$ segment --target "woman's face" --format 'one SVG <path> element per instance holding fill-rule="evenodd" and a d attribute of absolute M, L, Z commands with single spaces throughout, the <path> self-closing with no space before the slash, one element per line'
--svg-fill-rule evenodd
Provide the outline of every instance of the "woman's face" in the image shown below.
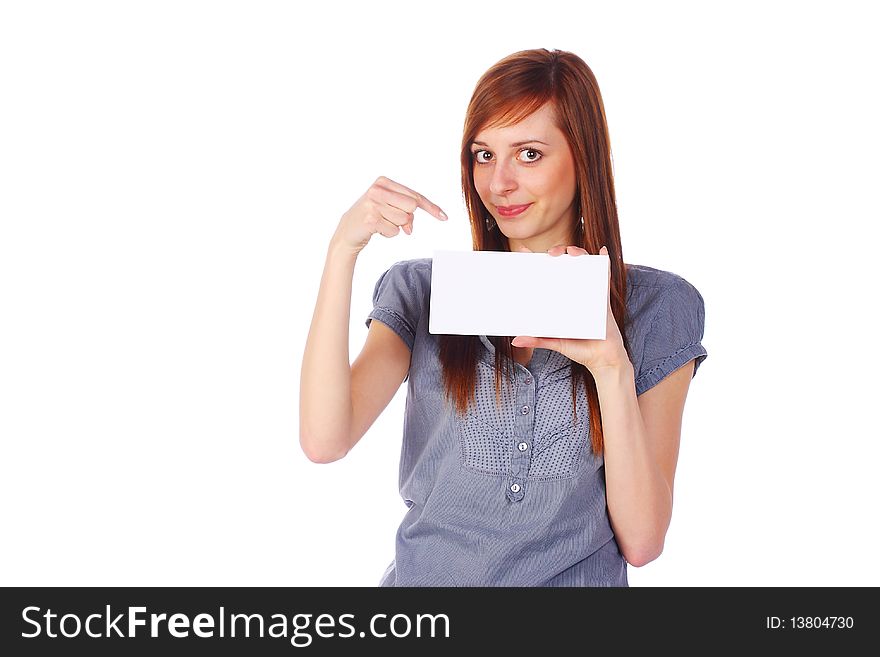
<path fill-rule="evenodd" d="M 564 135 L 554 124 L 552 105 L 547 103 L 520 122 L 506 127 L 485 128 L 478 133 L 471 145 L 474 184 L 482 201 L 509 242 L 511 252 L 523 245 L 534 252 L 545 251 L 556 244 L 572 245 L 575 214 L 576 179 L 573 158 Z M 525 204 L 525 209 L 518 213 L 514 212 Z"/>

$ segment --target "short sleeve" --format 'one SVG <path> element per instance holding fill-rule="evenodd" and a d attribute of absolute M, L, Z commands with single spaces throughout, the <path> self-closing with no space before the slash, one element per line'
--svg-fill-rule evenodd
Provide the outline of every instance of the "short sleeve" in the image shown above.
<path fill-rule="evenodd" d="M 704 332 L 705 315 L 703 298 L 695 287 L 679 276 L 666 290 L 645 339 L 642 361 L 636 380 L 636 394 L 640 395 L 661 381 L 670 374 L 691 360 L 695 358 L 694 375 L 708 353 L 701 343 Z"/>
<path fill-rule="evenodd" d="M 368 328 L 373 319 L 377 319 L 397 333 L 412 352 L 416 331 L 422 311 L 426 275 L 430 277 L 429 270 L 417 261 L 403 261 L 394 264 L 380 276 L 376 283 L 373 295 L 373 308 L 365 322 Z"/>

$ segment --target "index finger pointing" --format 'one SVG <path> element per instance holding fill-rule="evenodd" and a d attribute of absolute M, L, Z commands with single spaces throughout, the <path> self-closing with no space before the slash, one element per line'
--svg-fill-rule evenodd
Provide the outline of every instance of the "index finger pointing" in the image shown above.
<path fill-rule="evenodd" d="M 417 207 L 421 208 L 433 216 L 443 221 L 448 220 L 448 216 L 443 212 L 441 208 L 419 193 L 401 184 L 386 178 L 386 186 L 393 190 L 413 197 L 417 203 Z"/>
<path fill-rule="evenodd" d="M 448 217 L 442 209 L 438 206 L 420 194 L 415 192 L 418 203 L 418 206 L 433 216 L 443 221 L 448 220 Z"/>

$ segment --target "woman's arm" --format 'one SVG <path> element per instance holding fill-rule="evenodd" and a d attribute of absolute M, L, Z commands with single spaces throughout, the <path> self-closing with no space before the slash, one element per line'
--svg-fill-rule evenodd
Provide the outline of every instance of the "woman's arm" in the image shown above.
<path fill-rule="evenodd" d="M 314 315 L 303 358 L 300 397 L 300 444 L 307 457 L 314 462 L 327 463 L 343 458 L 365 433 L 393 397 L 408 372 L 410 361 L 410 350 L 398 335 L 379 321 L 372 322 L 365 345 L 355 362 L 349 366 L 349 334 L 351 287 L 355 258 L 332 244 L 328 253 Z"/>
<path fill-rule="evenodd" d="M 440 208 L 419 194 L 381 176 L 342 218 L 328 248 L 317 300 L 303 356 L 300 384 L 300 446 L 311 461 L 326 463 L 343 458 L 387 405 L 409 370 L 410 350 L 400 337 L 379 322 L 372 322 L 366 343 L 356 362 L 349 365 L 349 331 L 352 282 L 357 256 L 375 232 L 391 238 L 402 230 L 411 234 L 414 210 L 419 206 L 440 219 L 446 219 Z"/>
<path fill-rule="evenodd" d="M 618 368 L 610 368 L 594 373 L 601 407 L 607 504 L 614 534 L 623 555 L 630 564 L 639 567 L 651 562 L 661 554 L 672 514 L 673 486 L 679 448 L 683 410 L 695 363 L 691 360 L 638 398 L 636 394 L 632 364 L 627 363 Z"/>
<path fill-rule="evenodd" d="M 300 445 L 309 459 L 318 462 L 330 462 L 343 457 L 353 447 L 349 439 L 352 413 L 351 396 L 351 372 L 349 360 L 349 330 L 352 280 L 358 253 L 333 240 L 328 248 L 321 282 L 303 357 L 300 381 Z"/>

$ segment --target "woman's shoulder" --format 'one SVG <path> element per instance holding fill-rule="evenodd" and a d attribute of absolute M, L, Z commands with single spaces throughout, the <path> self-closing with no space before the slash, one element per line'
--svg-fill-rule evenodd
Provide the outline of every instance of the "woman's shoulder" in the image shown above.
<path fill-rule="evenodd" d="M 645 288 L 662 292 L 674 288 L 691 288 L 697 290 L 692 284 L 682 276 L 673 272 L 639 264 L 626 264 L 627 280 L 627 290 L 637 290 Z"/>
<path fill-rule="evenodd" d="M 702 307 L 703 299 L 696 287 L 689 281 L 681 275 L 673 272 L 639 264 L 626 264 L 627 278 L 627 310 L 632 317 L 645 316 L 654 317 L 662 305 L 670 299 L 691 306 L 698 306 Z"/>
<path fill-rule="evenodd" d="M 430 272 L 432 265 L 432 258 L 417 258 L 415 259 L 411 259 L 398 261 L 392 264 L 390 268 L 398 268 L 403 271 L 412 272 Z"/>
<path fill-rule="evenodd" d="M 374 290 L 374 302 L 378 302 L 382 299 L 392 297 L 410 298 L 414 299 L 424 297 L 430 289 L 431 279 L 431 258 L 421 258 L 399 261 L 395 262 L 384 270 L 376 282 Z"/>
<path fill-rule="evenodd" d="M 679 274 L 643 265 L 627 265 L 627 320 L 625 329 L 629 343 L 631 360 L 635 367 L 637 395 L 640 395 L 690 359 L 695 359 L 695 370 L 706 357 L 707 353 L 701 342 L 704 333 L 705 311 L 703 299 L 696 287 Z"/>
<path fill-rule="evenodd" d="M 680 281 L 687 283 L 683 277 L 673 272 L 659 269 L 645 265 L 635 264 L 626 264 L 627 278 L 627 286 L 642 287 L 666 288 L 672 285 L 679 284 Z"/>

